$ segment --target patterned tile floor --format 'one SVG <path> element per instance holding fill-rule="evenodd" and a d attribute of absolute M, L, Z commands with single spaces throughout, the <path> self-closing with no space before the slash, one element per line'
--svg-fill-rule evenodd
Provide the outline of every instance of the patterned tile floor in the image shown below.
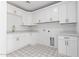
<path fill-rule="evenodd" d="M 55 48 L 49 47 L 44 45 L 38 44 L 37 45 L 31 46 L 26 46 L 22 48 L 11 53 L 6 56 L 11 57 L 54 57 L 58 56 L 57 53 L 57 49 Z"/>

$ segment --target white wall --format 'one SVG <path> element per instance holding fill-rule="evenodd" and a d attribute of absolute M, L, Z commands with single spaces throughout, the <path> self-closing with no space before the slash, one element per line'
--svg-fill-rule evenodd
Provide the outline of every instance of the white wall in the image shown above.
<path fill-rule="evenodd" d="M 6 34 L 6 30 L 7 24 L 6 26 L 7 18 L 7 14 L 6 16 L 7 11 L 6 13 L 7 9 L 7 5 L 6 2 L 2 1 L 0 1 L 0 56 L 7 56 L 5 55 L 6 53 L 7 43 Z"/>

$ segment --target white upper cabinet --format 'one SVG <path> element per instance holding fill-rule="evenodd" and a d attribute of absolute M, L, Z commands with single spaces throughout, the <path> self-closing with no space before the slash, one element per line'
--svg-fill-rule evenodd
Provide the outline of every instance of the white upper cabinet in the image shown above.
<path fill-rule="evenodd" d="M 67 13 L 66 4 L 65 3 L 61 3 L 59 6 L 59 19 L 60 23 L 65 23 L 66 21 L 67 15 L 66 17 Z"/>
<path fill-rule="evenodd" d="M 58 14 L 59 12 L 59 8 L 58 4 L 56 4 L 51 6 L 50 7 L 50 11 L 49 9 L 50 13 L 50 17 L 49 15 L 50 19 L 49 17 L 50 21 L 58 21 L 59 19 L 57 18 L 59 18 Z"/>
<path fill-rule="evenodd" d="M 25 12 L 23 15 L 23 25 L 32 25 L 32 16 L 31 12 Z"/>
<path fill-rule="evenodd" d="M 67 2 L 61 2 L 54 5 L 52 5 L 38 10 L 34 12 L 33 12 L 34 15 L 33 16 L 35 19 L 32 19 L 38 23 L 41 23 L 41 22 L 53 22 L 53 21 L 60 21 L 60 23 L 76 23 L 76 17 L 77 15 L 76 15 L 76 2 L 75 1 L 70 1 L 70 2 L 67 1 Z M 35 20 L 36 19 L 36 20 Z"/>
<path fill-rule="evenodd" d="M 25 11 L 16 7 L 9 4 L 8 5 L 7 4 L 8 8 L 7 12 L 10 13 L 15 14 L 22 17 L 22 22 L 21 20 L 22 24 L 23 25 L 32 25 L 32 13 L 27 11 Z"/>
<path fill-rule="evenodd" d="M 47 8 L 43 8 L 41 11 L 41 15 L 40 13 L 41 17 L 41 22 L 49 22 L 50 14 L 50 10 L 47 6 Z"/>
<path fill-rule="evenodd" d="M 47 22 L 58 21 L 58 5 L 55 6 L 53 5 L 46 7 L 33 12 L 33 23 L 38 23 Z"/>
<path fill-rule="evenodd" d="M 12 13 L 7 13 L 7 31 L 10 32 L 8 31 L 13 31 L 18 30 L 19 26 L 22 25 L 23 20 L 22 22 L 22 16 L 17 15 Z"/>
<path fill-rule="evenodd" d="M 33 23 L 40 23 L 45 22 L 49 22 L 50 15 L 49 11 L 50 12 L 48 8 L 42 8 L 44 9 L 40 9 L 38 10 L 33 12 Z"/>
<path fill-rule="evenodd" d="M 32 23 L 34 24 L 38 23 L 38 19 L 37 12 L 34 11 L 32 14 Z"/>
<path fill-rule="evenodd" d="M 18 15 L 23 15 L 24 11 L 23 10 L 16 7 L 12 5 L 8 4 L 7 5 L 7 12 L 10 13 Z"/>
<path fill-rule="evenodd" d="M 77 18 L 76 11 L 77 7 L 76 2 L 67 2 L 67 14 L 68 12 L 67 17 L 69 20 L 69 22 L 76 22 L 76 18 L 77 20 L 76 16 Z"/>
<path fill-rule="evenodd" d="M 10 5 L 9 3 L 8 6 L 8 12 L 15 14 L 20 15 L 22 16 L 23 24 L 24 25 L 32 25 L 37 23 L 50 22 L 56 21 L 60 21 L 60 23 L 76 23 L 76 15 L 77 17 L 76 12 L 76 2 L 74 1 L 66 1 L 64 2 L 60 2 L 56 4 L 50 6 L 37 10 L 33 12 L 28 12 L 18 8 Z"/>
<path fill-rule="evenodd" d="M 76 15 L 77 17 L 76 12 L 76 2 L 72 1 L 73 2 L 61 2 L 60 6 L 59 7 L 59 19 L 60 23 L 75 23 L 76 21 Z"/>

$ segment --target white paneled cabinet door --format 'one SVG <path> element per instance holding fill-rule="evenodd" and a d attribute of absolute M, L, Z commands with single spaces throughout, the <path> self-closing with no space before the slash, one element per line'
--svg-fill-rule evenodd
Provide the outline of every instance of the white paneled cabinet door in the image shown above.
<path fill-rule="evenodd" d="M 52 4 L 50 11 L 51 9 L 50 14 L 50 18 L 51 16 L 50 21 L 58 21 L 59 19 L 58 20 L 59 15 L 58 17 L 59 10 L 59 6 L 57 5 L 53 6 Z"/>
<path fill-rule="evenodd" d="M 39 23 L 40 17 L 40 11 L 38 10 L 39 11 L 34 11 L 32 17 L 33 18 L 32 21 L 34 24 Z"/>
<path fill-rule="evenodd" d="M 77 51 L 78 53 L 77 48 L 77 38 L 75 37 L 62 37 L 58 39 L 58 50 L 59 54 L 60 54 L 72 57 L 76 57 L 77 55 Z M 61 38 L 62 38 L 62 39 L 61 40 Z"/>
<path fill-rule="evenodd" d="M 16 29 L 14 30 L 18 30 L 19 26 L 22 25 L 22 17 L 18 15 L 10 13 L 7 13 L 7 29 L 8 31 L 12 31 L 13 27 L 15 26 Z"/>
<path fill-rule="evenodd" d="M 67 17 L 69 21 L 69 23 L 77 22 L 76 21 L 76 15 L 77 17 L 76 12 L 76 8 L 77 10 L 76 6 L 76 2 L 74 1 L 70 2 L 67 2 Z"/>
<path fill-rule="evenodd" d="M 29 12 L 25 12 L 23 15 L 23 24 L 26 25 L 32 25 L 32 14 Z"/>
<path fill-rule="evenodd" d="M 75 39 L 71 39 L 67 40 L 67 56 L 69 56 L 76 57 L 77 55 L 77 40 Z"/>
<path fill-rule="evenodd" d="M 69 2 L 62 2 L 59 6 L 59 19 L 60 23 L 76 23 L 76 16 L 77 18 L 76 11 L 77 7 L 76 6 L 76 2 L 75 1 L 71 1 Z"/>
<path fill-rule="evenodd" d="M 17 48 L 16 35 L 14 34 L 8 34 L 8 44 L 7 49 L 7 53 L 10 53 L 17 49 Z"/>
<path fill-rule="evenodd" d="M 58 53 L 61 54 L 66 55 L 66 41 L 63 39 L 59 39 L 58 42 Z"/>
<path fill-rule="evenodd" d="M 67 9 L 66 11 L 67 7 L 66 9 L 66 2 L 65 4 L 64 2 L 60 4 L 59 7 L 59 19 L 60 23 L 65 23 L 69 20 L 66 21 L 67 15 L 66 17 L 67 13 Z"/>
<path fill-rule="evenodd" d="M 43 15 L 44 13 L 43 18 L 44 16 L 43 21 L 44 22 L 50 22 L 50 7 L 45 8 L 43 10 Z"/>

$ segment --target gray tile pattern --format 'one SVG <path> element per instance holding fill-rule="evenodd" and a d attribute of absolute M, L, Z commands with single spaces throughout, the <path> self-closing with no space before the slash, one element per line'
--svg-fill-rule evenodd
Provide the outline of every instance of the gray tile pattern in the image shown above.
<path fill-rule="evenodd" d="M 26 46 L 22 48 L 11 53 L 6 56 L 10 57 L 56 57 L 57 55 L 57 49 L 55 48 L 49 47 L 44 45 L 38 44 L 36 45 L 30 46 Z"/>

